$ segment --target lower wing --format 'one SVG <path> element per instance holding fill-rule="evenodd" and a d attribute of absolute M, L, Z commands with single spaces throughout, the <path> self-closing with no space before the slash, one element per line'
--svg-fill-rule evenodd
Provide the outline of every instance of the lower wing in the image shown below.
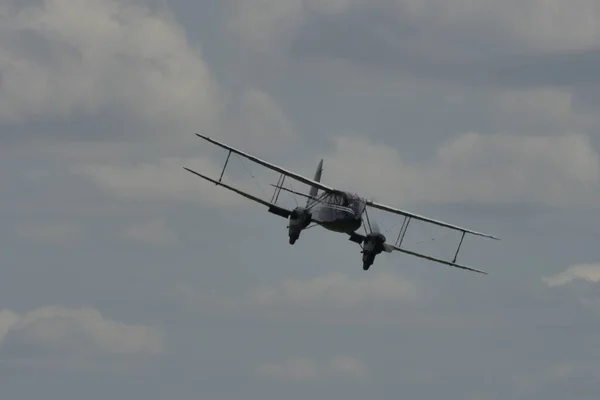
<path fill-rule="evenodd" d="M 384 243 L 383 246 L 384 251 L 391 253 L 394 251 L 402 252 L 413 256 L 454 267 L 479 273 L 487 275 L 488 273 L 484 271 L 453 262 L 442 259 L 424 254 L 401 248 L 397 246 L 386 243 Z M 361 244 L 366 240 L 366 236 L 354 232 L 350 236 L 350 240 L 357 243 Z"/>
<path fill-rule="evenodd" d="M 223 187 L 240 195 L 246 198 L 269 207 L 268 211 L 274 214 L 285 218 L 289 217 L 292 211 L 282 207 L 276 205 L 272 203 L 252 195 L 246 192 L 206 176 L 188 168 L 182 167 L 186 170 L 218 186 Z"/>

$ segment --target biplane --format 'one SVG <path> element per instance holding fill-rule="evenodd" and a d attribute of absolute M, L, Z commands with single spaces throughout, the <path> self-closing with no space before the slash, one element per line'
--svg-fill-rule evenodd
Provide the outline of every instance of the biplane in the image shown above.
<path fill-rule="evenodd" d="M 214 179 L 186 167 L 184 169 L 216 185 L 227 189 L 267 207 L 270 213 L 288 219 L 289 244 L 293 245 L 299 238 L 301 233 L 312 224 L 320 226 L 330 231 L 348 235 L 349 240 L 360 245 L 362 249 L 363 270 L 368 270 L 374 262 L 376 256 L 384 251 L 390 253 L 396 251 L 450 266 L 485 274 L 486 272 L 457 263 L 457 259 L 466 234 L 499 240 L 493 236 L 408 212 L 373 201 L 347 191 L 336 189 L 322 183 L 323 159 L 319 162 L 313 179 L 292 172 L 204 135 L 196 133 L 197 136 L 228 151 L 219 179 Z M 460 241 L 451 261 L 403 248 L 403 240 L 411 220 L 416 220 L 450 229 L 461 233 Z M 277 184 L 273 185 L 275 190 L 270 201 L 261 198 L 223 182 L 223 177 L 232 153 L 256 163 L 280 174 Z M 380 232 L 377 224 L 369 219 L 369 208 L 381 210 L 404 217 L 402 225 L 394 243 L 388 243 L 384 234 Z M 283 207 L 276 204 L 282 190 L 307 198 L 306 204 L 292 209 Z M 283 187 L 286 177 L 310 186 L 309 193 L 304 193 Z M 357 232 L 362 225 L 365 229 L 365 234 Z"/>

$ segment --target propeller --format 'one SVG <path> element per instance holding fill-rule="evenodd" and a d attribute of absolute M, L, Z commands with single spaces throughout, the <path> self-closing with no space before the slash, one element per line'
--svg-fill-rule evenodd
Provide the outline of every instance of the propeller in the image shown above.
<path fill-rule="evenodd" d="M 371 221 L 371 232 L 375 234 L 381 234 L 381 232 L 378 222 L 374 220 L 375 221 Z"/>
<path fill-rule="evenodd" d="M 387 239 L 385 235 L 381 231 L 380 227 L 376 220 L 372 220 L 368 223 L 370 232 L 367 233 L 367 236 L 370 237 L 375 238 L 375 241 L 379 242 L 382 246 L 382 250 L 386 252 L 391 253 L 394 249 L 393 247 L 386 243 Z"/>

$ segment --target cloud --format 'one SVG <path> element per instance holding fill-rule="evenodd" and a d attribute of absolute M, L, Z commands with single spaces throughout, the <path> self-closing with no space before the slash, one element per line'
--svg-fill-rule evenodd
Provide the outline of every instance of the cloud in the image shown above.
<path fill-rule="evenodd" d="M 184 283 L 178 285 L 169 292 L 170 298 L 193 309 L 215 310 L 231 312 L 256 313 L 260 315 L 269 315 L 321 317 L 324 315 L 340 317 L 344 311 L 351 312 L 356 319 L 358 312 L 374 305 L 381 306 L 403 303 L 413 303 L 419 299 L 419 289 L 417 284 L 395 273 L 375 271 L 356 277 L 340 273 L 333 273 L 308 279 L 292 278 L 276 283 L 257 287 L 246 292 L 227 294 L 205 289 L 199 289 Z"/>
<path fill-rule="evenodd" d="M 170 246 L 175 245 L 178 241 L 178 235 L 167 223 L 164 219 L 154 219 L 147 222 L 129 226 L 124 229 L 121 234 L 127 240 L 141 244 L 161 246 Z"/>
<path fill-rule="evenodd" d="M 384 272 L 380 272 L 357 278 L 351 278 L 348 274 L 334 273 L 305 280 L 293 279 L 288 279 L 275 286 L 266 286 L 253 291 L 252 298 L 255 303 L 260 305 L 275 306 L 321 307 L 344 308 L 351 308 L 367 304 L 372 302 L 379 303 L 411 301 L 418 297 L 418 290 L 414 284 L 396 274 Z"/>
<path fill-rule="evenodd" d="M 563 206 L 578 205 L 597 205 L 596 197 L 599 189 L 600 159 L 586 135 L 578 134 L 568 134 L 560 136 L 527 136 L 504 134 L 493 134 L 465 133 L 439 147 L 434 158 L 420 163 L 405 162 L 396 149 L 382 143 L 374 143 L 362 137 L 337 137 L 334 141 L 334 151 L 324 155 L 328 173 L 328 181 L 337 187 L 369 194 L 383 201 L 402 204 L 418 202 L 448 203 L 459 202 L 503 203 L 526 202 Z"/>
<path fill-rule="evenodd" d="M 190 202 L 201 202 L 210 206 L 232 206 L 239 207 L 247 205 L 251 202 L 236 194 L 207 182 L 183 169 L 184 166 L 217 180 L 224 165 L 224 158 L 219 166 L 208 158 L 194 157 L 196 158 L 162 158 L 157 161 L 140 162 L 135 164 L 105 165 L 100 164 L 83 166 L 77 173 L 89 178 L 94 184 L 120 198 L 137 201 L 170 200 L 176 200 Z M 226 182 L 235 187 L 250 190 L 253 184 L 252 179 L 239 180 L 231 179 L 228 174 Z"/>
<path fill-rule="evenodd" d="M 63 221 L 47 221 L 45 222 L 34 222 L 22 223 L 17 226 L 16 235 L 20 238 L 40 243 L 63 245 L 71 244 L 76 242 L 81 239 L 83 232 L 81 227 L 78 223 Z"/>
<path fill-rule="evenodd" d="M 327 171 L 327 182 L 340 189 L 352 191 L 390 203 L 403 204 L 420 202 L 441 203 L 474 202 L 493 204 L 510 203 L 536 203 L 556 206 L 597 205 L 596 196 L 600 188 L 600 157 L 593 147 L 588 136 L 576 133 L 552 136 L 530 136 L 507 134 L 464 133 L 441 145 L 437 150 L 434 158 L 419 162 L 406 162 L 397 149 L 385 144 L 374 142 L 360 136 L 334 137 L 332 150 L 321 154 Z M 208 205 L 231 207 L 249 206 L 250 201 L 200 180 L 180 168 L 185 165 L 216 179 L 221 174 L 221 167 L 206 158 L 180 159 L 166 158 L 153 163 L 115 166 L 103 165 L 87 165 L 82 172 L 98 185 L 121 197 L 139 200 L 168 199 L 203 202 Z M 265 170 L 250 162 L 243 162 L 252 169 L 253 178 L 249 178 L 247 169 L 236 179 L 234 166 L 228 166 L 226 178 L 230 184 L 266 199 L 271 193 L 256 190 L 268 188 L 268 182 L 263 179 L 269 171 L 257 173 L 253 170 Z M 269 183 L 275 183 L 276 178 L 274 174 Z M 308 165 L 300 171 L 309 170 Z"/>
<path fill-rule="evenodd" d="M 285 113 L 274 99 L 266 93 L 254 88 L 248 88 L 238 97 L 232 97 L 228 103 L 229 113 L 224 114 L 224 137 L 228 136 L 226 132 L 233 132 L 231 139 L 236 141 L 231 145 L 249 152 L 256 151 L 271 151 L 283 149 L 290 144 L 293 138 L 293 128 Z"/>
<path fill-rule="evenodd" d="M 268 51 L 271 46 L 279 39 L 277 35 L 284 35 L 291 29 L 298 28 L 304 11 L 304 6 L 302 1 L 292 0 L 267 0 L 262 2 L 258 8 L 256 1 L 228 0 L 224 2 L 227 7 L 228 14 L 226 22 L 226 26 L 238 35 L 240 39 L 246 43 L 250 43 L 253 47 L 261 52 Z"/>
<path fill-rule="evenodd" d="M 533 116 L 527 117 L 526 130 L 535 125 L 539 132 L 558 129 L 555 121 L 564 115 L 559 126 L 582 118 L 593 121 L 597 128 L 598 118 L 595 112 L 600 101 L 597 95 L 600 91 L 600 32 L 596 22 L 600 17 L 600 10 L 595 0 L 583 0 L 567 3 L 539 0 L 511 0 L 499 2 L 472 0 L 447 1 L 443 0 L 336 0 L 314 1 L 286 0 L 278 1 L 228 0 L 229 24 L 245 50 L 249 48 L 257 51 L 257 62 L 261 69 L 273 66 L 275 59 L 279 68 L 286 67 L 291 74 L 304 73 L 306 68 L 343 88 L 360 85 L 358 89 L 377 88 L 377 95 L 381 97 L 382 92 L 411 93 L 411 101 L 419 101 L 419 94 L 427 96 L 433 87 L 438 97 L 454 103 L 459 96 L 469 96 L 469 114 L 502 112 L 502 123 L 514 124 L 523 118 L 523 111 L 518 111 L 516 116 L 507 112 L 506 102 L 497 109 L 496 100 L 481 102 L 481 95 L 505 90 L 535 93 L 551 89 L 562 92 L 552 105 L 542 98 L 530 103 L 549 109 L 559 105 L 566 106 L 557 114 L 545 113 L 544 124 Z"/>
<path fill-rule="evenodd" d="M 568 5 L 557 2 L 553 6 L 542 0 L 512 0 L 500 2 L 465 0 L 452 1 L 436 0 L 423 1 L 413 0 L 337 0 L 315 1 L 286 0 L 280 1 L 261 1 L 258 8 L 258 1 L 228 0 L 230 25 L 244 42 L 263 50 L 269 45 L 273 47 L 289 46 L 291 42 L 314 54 L 355 57 L 367 62 L 401 61 L 407 65 L 418 66 L 422 60 L 437 61 L 448 66 L 457 59 L 452 56 L 478 51 L 480 55 L 516 54 L 531 51 L 545 52 L 578 51 L 595 47 L 600 43 L 600 31 L 596 23 L 600 13 L 595 0 L 580 0 Z M 401 60 L 400 53 L 413 56 L 413 60 Z"/>
<path fill-rule="evenodd" d="M 570 267 L 566 270 L 558 274 L 551 276 L 542 278 L 543 282 L 550 287 L 562 286 L 576 280 L 582 280 L 595 283 L 600 282 L 600 264 L 578 264 Z"/>
<path fill-rule="evenodd" d="M 211 121 L 219 109 L 219 91 L 200 55 L 188 44 L 184 31 L 165 8 L 155 7 L 150 0 L 82 0 L 75 3 L 68 0 L 44 0 L 37 2 L 11 1 L 0 8 L 0 68 L 2 87 L 0 94 L 0 122 L 7 124 L 40 120 L 48 122 L 65 120 L 73 122 L 87 116 L 101 117 L 104 128 L 93 133 L 95 139 L 103 139 L 115 135 L 109 131 L 119 125 L 118 120 L 125 122 L 119 129 L 127 131 L 125 120 L 151 124 L 154 128 L 162 126 L 203 126 Z M 76 138 L 89 138 L 90 133 L 79 131 Z"/>
<path fill-rule="evenodd" d="M 334 357 L 322 362 L 318 362 L 304 357 L 296 357 L 290 358 L 281 363 L 268 363 L 258 366 L 255 372 L 261 378 L 281 380 L 306 381 L 320 381 L 340 378 L 361 379 L 366 379 L 369 375 L 368 369 L 358 358 L 343 356 L 341 357 Z"/>
<path fill-rule="evenodd" d="M 160 331 L 146 326 L 131 325 L 107 319 L 96 310 L 91 308 L 72 309 L 56 307 L 43 307 L 21 314 L 5 309 L 0 312 L 0 353 L 13 358 L 58 358 L 63 359 L 87 357 L 112 356 L 156 355 L 165 351 L 164 339 Z"/>

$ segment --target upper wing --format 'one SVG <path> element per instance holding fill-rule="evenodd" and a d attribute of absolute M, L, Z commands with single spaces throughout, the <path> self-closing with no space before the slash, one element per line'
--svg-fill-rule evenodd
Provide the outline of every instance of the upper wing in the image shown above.
<path fill-rule="evenodd" d="M 332 192 L 336 191 L 335 189 L 326 185 L 285 169 L 281 167 L 263 160 L 218 141 L 207 136 L 196 133 L 197 136 L 232 152 L 255 162 L 265 167 L 297 180 L 305 184 L 316 187 L 326 192 Z"/>
<path fill-rule="evenodd" d="M 430 223 L 466 233 L 498 240 L 500 240 L 496 237 L 483 233 L 464 228 L 454 225 L 422 216 L 405 211 L 382 204 L 370 201 L 369 200 L 366 204 L 371 207 L 396 214 Z"/>

